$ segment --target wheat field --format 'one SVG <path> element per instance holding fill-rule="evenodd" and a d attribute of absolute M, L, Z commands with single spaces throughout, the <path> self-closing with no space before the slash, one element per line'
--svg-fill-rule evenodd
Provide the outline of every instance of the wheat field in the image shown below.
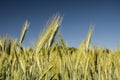
<path fill-rule="evenodd" d="M 63 17 L 59 15 L 55 15 L 50 22 L 50 23 L 44 32 L 40 35 L 35 47 L 36 48 L 31 48 L 27 49 L 22 46 L 23 41 L 25 37 L 27 31 L 29 27 L 29 23 L 27 20 L 26 22 L 21 33 L 20 40 L 14 39 L 16 40 L 14 40 L 9 37 L 0 38 L 0 80 L 120 80 L 120 50 L 113 51 L 106 48 L 101 48 L 97 45 L 95 45 L 91 44 L 91 41 L 93 33 L 93 26 L 90 26 L 87 39 L 85 40 L 81 43 L 79 48 L 69 48 L 65 42 L 62 36 L 58 31 L 62 23 Z"/>

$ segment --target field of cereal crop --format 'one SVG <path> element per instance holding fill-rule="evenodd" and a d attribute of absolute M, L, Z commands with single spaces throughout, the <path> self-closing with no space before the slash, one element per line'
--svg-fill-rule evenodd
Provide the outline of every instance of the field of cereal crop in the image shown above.
<path fill-rule="evenodd" d="M 20 40 L 14 40 L 9 37 L 6 37 L 0 38 L 0 80 L 120 80 L 120 50 L 113 51 L 106 48 L 101 48 L 97 45 L 92 45 L 91 42 L 92 37 L 93 33 L 93 26 L 90 26 L 90 28 L 88 34 L 87 39 L 83 41 L 78 49 L 74 48 L 69 48 L 66 44 L 63 38 L 60 34 L 58 30 L 62 23 L 63 17 L 59 16 L 61 15 L 56 15 L 51 21 L 50 23 L 42 35 L 41 34 L 36 44 L 36 45 L 35 49 L 31 48 L 27 49 L 22 46 L 23 41 L 25 37 L 27 31 L 29 27 L 29 22 L 26 21 L 26 22 L 21 33 L 21 35 Z"/>

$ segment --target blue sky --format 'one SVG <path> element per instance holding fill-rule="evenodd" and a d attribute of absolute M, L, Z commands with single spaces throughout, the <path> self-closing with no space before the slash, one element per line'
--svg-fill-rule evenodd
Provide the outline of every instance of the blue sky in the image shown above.
<path fill-rule="evenodd" d="M 17 38 L 19 39 L 23 25 L 27 19 L 30 23 L 30 27 L 29 28 L 23 44 L 26 46 L 32 45 L 31 44 L 31 40 L 36 41 L 39 35 L 45 27 L 48 21 L 54 14 L 59 13 L 62 15 L 64 15 L 63 21 L 61 26 L 60 31 L 63 36 L 63 37 L 67 43 L 70 47 L 79 47 L 80 43 L 87 38 L 88 31 L 90 24 L 94 24 L 94 31 L 92 41 L 92 43 L 100 45 L 102 47 L 106 47 L 111 49 L 115 49 L 118 42 L 119 44 L 120 42 L 120 0 L 0 0 L 0 36 L 4 36 L 7 35 L 11 36 L 16 39 Z"/>

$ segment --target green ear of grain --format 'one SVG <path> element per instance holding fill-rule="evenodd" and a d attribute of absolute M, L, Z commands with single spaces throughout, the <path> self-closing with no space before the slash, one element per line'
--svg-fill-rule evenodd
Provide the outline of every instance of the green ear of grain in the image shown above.
<path fill-rule="evenodd" d="M 52 20 L 50 25 L 48 25 L 48 28 L 44 34 L 45 35 L 42 35 L 38 41 L 37 45 L 36 46 L 36 53 L 39 53 L 40 50 L 47 45 L 47 47 L 51 47 L 52 44 L 54 39 L 59 27 L 60 27 L 62 19 L 62 17 L 58 15 L 56 16 L 55 16 L 53 20 Z"/>
<path fill-rule="evenodd" d="M 60 26 L 62 21 L 62 17 L 58 16 L 55 20 L 54 24 L 53 22 L 53 28 L 52 26 L 53 29 L 50 37 L 48 43 L 48 47 L 51 47 L 54 41 L 56 35 Z"/>
<path fill-rule="evenodd" d="M 91 25 L 89 29 L 88 38 L 87 36 L 86 45 L 86 49 L 88 49 L 90 45 L 93 33 L 93 25 Z"/>
<path fill-rule="evenodd" d="M 25 36 L 29 26 L 29 24 L 27 20 L 24 26 L 21 34 L 20 41 L 19 40 L 20 44 L 22 44 L 23 41 Z"/>
<path fill-rule="evenodd" d="M 89 48 L 91 41 L 93 33 L 93 25 L 91 25 L 89 29 L 88 35 L 86 40 L 83 41 L 79 48 L 79 49 L 86 50 Z"/>

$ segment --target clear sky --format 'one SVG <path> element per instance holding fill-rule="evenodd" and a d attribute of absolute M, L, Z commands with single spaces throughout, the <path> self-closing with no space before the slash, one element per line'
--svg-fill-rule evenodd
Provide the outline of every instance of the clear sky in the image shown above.
<path fill-rule="evenodd" d="M 9 35 L 13 37 L 14 38 L 19 38 L 20 34 L 21 34 L 21 30 L 26 20 L 30 21 L 30 26 L 28 30 L 27 34 L 24 41 L 24 45 L 28 46 L 29 45 L 31 44 L 31 40 L 36 41 L 39 35 L 45 27 L 48 21 L 54 14 L 59 13 L 64 16 L 63 22 L 61 26 L 60 31 L 68 45 L 71 47 L 79 47 L 80 43 L 87 37 L 88 31 L 90 24 L 94 24 L 95 25 L 94 30 L 92 41 L 92 43 L 97 44 L 98 44 L 102 47 L 106 47 L 112 49 L 116 48 L 116 46 L 119 41 L 120 44 L 120 0 L 0 0 L 0 36 Z"/>

